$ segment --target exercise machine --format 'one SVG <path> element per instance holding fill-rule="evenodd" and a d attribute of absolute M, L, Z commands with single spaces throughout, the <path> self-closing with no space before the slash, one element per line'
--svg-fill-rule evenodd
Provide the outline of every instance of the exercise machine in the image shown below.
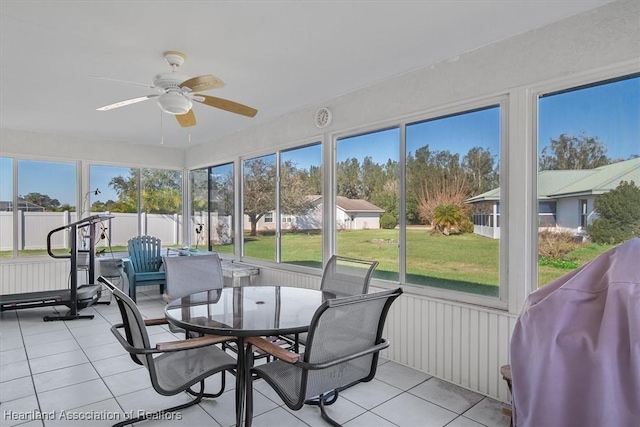
<path fill-rule="evenodd" d="M 60 259 L 70 259 L 70 285 L 68 289 L 33 292 L 17 294 L 0 295 L 0 311 L 32 308 L 50 306 L 65 306 L 69 308 L 67 315 L 51 316 L 44 316 L 43 321 L 87 319 L 92 319 L 94 315 L 80 315 L 79 311 L 97 302 L 101 295 L 102 285 L 98 284 L 93 284 L 95 279 L 95 259 L 96 225 L 101 222 L 114 218 L 113 214 L 96 214 L 50 231 L 47 236 L 47 253 L 53 258 Z M 63 231 L 70 232 L 70 254 L 53 254 L 51 238 L 54 234 Z M 87 252 L 89 257 L 88 266 L 88 284 L 78 285 L 78 255 L 82 252 Z M 78 250 L 78 242 L 79 230 L 84 236 L 88 236 L 88 248 Z"/>

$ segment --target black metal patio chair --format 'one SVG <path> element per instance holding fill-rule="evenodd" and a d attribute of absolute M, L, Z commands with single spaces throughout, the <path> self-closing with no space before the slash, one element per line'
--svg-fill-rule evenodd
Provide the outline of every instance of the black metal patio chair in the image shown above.
<path fill-rule="evenodd" d="M 402 292 L 401 287 L 394 290 L 327 300 L 318 308 L 311 322 L 304 354 L 298 354 L 273 344 L 269 341 L 259 337 L 246 338 L 249 344 L 246 351 L 247 359 L 251 364 L 254 346 L 274 356 L 277 360 L 251 368 L 252 375 L 247 375 L 247 425 L 251 425 L 252 409 L 252 377 L 263 378 L 275 391 L 290 409 L 297 410 L 308 404 L 320 406 L 322 418 L 334 426 L 341 426 L 326 413 L 325 406 L 333 403 L 337 400 L 339 392 L 360 382 L 367 382 L 374 378 L 377 366 L 379 352 L 389 346 L 389 342 L 381 337 L 386 317 L 391 304 Z"/>
<path fill-rule="evenodd" d="M 102 276 L 97 279 L 112 292 L 120 310 L 123 322 L 111 327 L 111 331 L 120 343 L 130 354 L 131 359 L 137 364 L 145 366 L 148 370 L 153 388 L 161 395 L 170 396 L 184 391 L 196 397 L 188 403 L 179 405 L 153 413 L 146 413 L 136 418 L 126 420 L 114 425 L 114 427 L 126 426 L 149 418 L 160 419 L 161 414 L 177 411 L 199 403 L 203 397 L 217 397 L 223 393 L 224 387 L 217 394 L 208 394 L 204 392 L 205 378 L 220 372 L 223 376 L 227 370 L 233 372 L 237 366 L 237 361 L 215 345 L 233 339 L 233 337 L 207 336 L 176 341 L 159 343 L 152 348 L 147 331 L 147 326 L 167 324 L 167 319 L 143 319 L 134 301 L 109 281 Z M 190 387 L 200 382 L 200 391 L 196 393 Z M 119 330 L 124 330 L 124 335 Z"/>

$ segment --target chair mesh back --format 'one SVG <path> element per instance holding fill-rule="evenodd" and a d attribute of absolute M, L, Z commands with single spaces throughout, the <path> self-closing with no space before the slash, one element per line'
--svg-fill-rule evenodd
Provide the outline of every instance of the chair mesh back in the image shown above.
<path fill-rule="evenodd" d="M 162 263 L 161 250 L 161 241 L 158 237 L 144 235 L 146 236 L 138 236 L 133 238 L 128 241 L 128 251 L 131 262 L 136 272 L 151 272 L 158 271 Z"/>
<path fill-rule="evenodd" d="M 370 348 L 381 341 L 382 331 L 389 306 L 402 290 L 394 290 L 365 295 L 329 300 L 317 312 L 311 325 L 304 360 L 310 363 L 320 363 L 329 361 Z M 377 353 L 373 353 L 325 369 L 308 371 L 305 400 L 325 392 L 363 380 L 374 373 L 377 360 Z"/>
<path fill-rule="evenodd" d="M 150 342 L 143 319 L 136 305 L 131 299 L 119 289 L 109 282 L 105 280 L 105 285 L 111 290 L 120 310 L 124 327 L 127 342 L 133 347 L 141 349 L 150 347 Z M 131 354 L 132 359 L 137 363 L 142 364 L 148 367 L 148 363 L 147 356 L 143 355 L 137 355 Z"/>
<path fill-rule="evenodd" d="M 164 261 L 166 273 L 166 278 L 165 293 L 171 300 L 197 292 L 215 289 L 221 289 L 223 286 L 223 277 L 221 261 L 217 254 L 209 255 L 164 257 Z"/>
<path fill-rule="evenodd" d="M 368 293 L 369 283 L 374 270 L 379 263 L 376 261 L 366 261 L 340 257 L 333 255 L 327 264 L 323 273 L 321 289 L 332 293 L 339 297 L 346 296 L 364 294 Z"/>

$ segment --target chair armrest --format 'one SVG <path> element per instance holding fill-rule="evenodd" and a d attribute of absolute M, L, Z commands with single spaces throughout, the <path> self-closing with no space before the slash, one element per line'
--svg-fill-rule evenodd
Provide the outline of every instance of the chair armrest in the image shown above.
<path fill-rule="evenodd" d="M 135 274 L 135 271 L 133 265 L 133 263 L 129 260 L 125 260 L 124 262 L 124 266 L 125 272 L 127 276 L 132 281 Z"/>
<path fill-rule="evenodd" d="M 153 318 L 151 319 L 144 319 L 144 322 L 145 326 L 152 326 L 159 325 L 168 324 L 168 320 L 165 318 Z"/>
<path fill-rule="evenodd" d="M 156 345 L 156 349 L 162 351 L 170 351 L 183 350 L 197 348 L 228 341 L 234 339 L 234 337 L 226 336 L 208 335 L 208 336 L 193 338 L 185 340 L 167 342 L 157 343 Z"/>
<path fill-rule="evenodd" d="M 304 369 L 315 370 L 325 369 L 330 367 L 350 361 L 373 353 L 377 353 L 386 348 L 391 344 L 386 339 L 382 339 L 381 342 L 367 349 L 331 360 L 325 362 L 317 363 L 311 363 L 300 361 L 297 362 L 297 365 Z"/>
<path fill-rule="evenodd" d="M 289 363 L 293 364 L 299 361 L 300 355 L 289 350 L 283 348 L 263 338 L 259 337 L 249 337 L 245 340 L 250 344 L 277 358 Z"/>

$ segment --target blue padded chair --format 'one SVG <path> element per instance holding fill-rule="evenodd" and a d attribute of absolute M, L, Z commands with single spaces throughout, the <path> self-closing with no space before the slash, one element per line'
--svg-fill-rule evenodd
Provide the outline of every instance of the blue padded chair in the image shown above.
<path fill-rule="evenodd" d="M 125 271 L 127 275 L 129 284 L 129 296 L 135 303 L 136 299 L 136 286 L 160 285 L 160 294 L 163 294 L 166 281 L 166 275 L 164 270 L 160 271 L 162 265 L 161 246 L 161 242 L 159 238 L 145 235 L 132 238 L 128 241 L 128 246 L 129 260 L 125 261 Z"/>

